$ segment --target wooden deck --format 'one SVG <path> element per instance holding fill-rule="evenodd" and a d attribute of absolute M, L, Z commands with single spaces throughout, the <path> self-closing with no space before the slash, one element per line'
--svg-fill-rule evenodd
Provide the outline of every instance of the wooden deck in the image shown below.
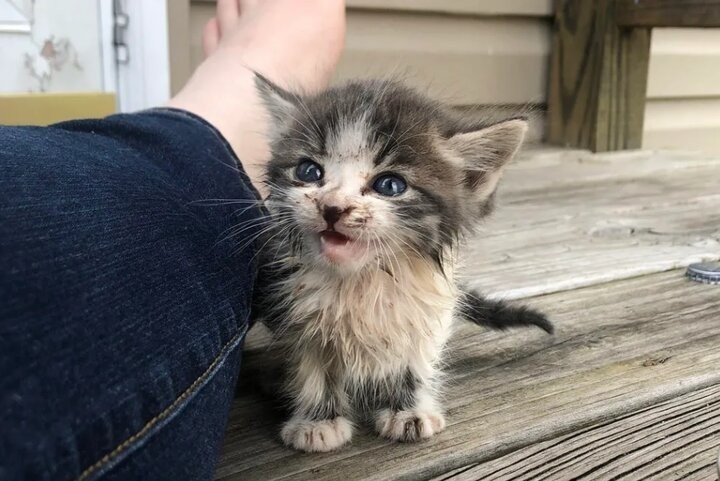
<path fill-rule="evenodd" d="M 412 445 L 387 443 L 366 430 L 358 432 L 348 448 L 329 454 L 301 454 L 282 447 L 277 437 L 280 419 L 257 394 L 245 393 L 235 403 L 216 475 L 218 480 L 439 480 L 692 479 L 717 479 L 717 458 L 720 447 L 720 287 L 686 281 L 683 267 L 694 261 L 720 259 L 720 159 L 695 154 L 642 152 L 591 155 L 586 152 L 543 149 L 526 154 L 510 171 L 501 190 L 500 210 L 485 226 L 485 235 L 467 250 L 466 280 L 484 292 L 519 300 L 547 311 L 558 329 L 554 338 L 532 330 L 492 332 L 462 325 L 452 342 L 449 384 L 446 399 L 448 429 L 429 442 Z M 261 341 L 249 340 L 246 365 L 252 366 L 253 349 L 263 349 Z"/>

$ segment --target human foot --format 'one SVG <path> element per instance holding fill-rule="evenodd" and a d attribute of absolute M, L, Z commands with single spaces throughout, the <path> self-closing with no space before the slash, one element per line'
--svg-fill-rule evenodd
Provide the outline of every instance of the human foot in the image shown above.
<path fill-rule="evenodd" d="M 268 119 L 255 87 L 254 71 L 259 72 L 280 85 L 296 91 L 312 92 L 322 89 L 327 85 L 339 58 L 344 42 L 345 29 L 344 4 L 343 0 L 218 0 L 216 16 L 208 22 L 203 33 L 203 42 L 206 58 L 182 90 L 168 102 L 168 106 L 187 110 L 200 116 L 215 126 L 226 138 L 241 161 L 253 184 L 262 191 L 263 164 L 267 161 L 269 152 L 267 138 Z"/>

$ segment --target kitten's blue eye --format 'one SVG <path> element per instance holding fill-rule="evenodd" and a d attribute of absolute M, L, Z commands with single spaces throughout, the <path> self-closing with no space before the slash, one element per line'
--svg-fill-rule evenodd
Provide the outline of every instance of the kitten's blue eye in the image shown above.
<path fill-rule="evenodd" d="M 373 185 L 373 189 L 378 193 L 385 196 L 398 196 L 407 190 L 407 183 L 402 177 L 392 174 L 383 174 L 375 179 Z"/>
<path fill-rule="evenodd" d="M 295 174 L 298 180 L 309 183 L 316 182 L 322 179 L 324 174 L 321 166 L 312 160 L 306 159 L 301 159 L 296 169 Z"/>

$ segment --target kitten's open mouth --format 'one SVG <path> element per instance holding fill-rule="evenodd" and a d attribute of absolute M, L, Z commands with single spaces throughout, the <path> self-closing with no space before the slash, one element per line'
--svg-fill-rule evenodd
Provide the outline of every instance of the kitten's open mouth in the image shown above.
<path fill-rule="evenodd" d="M 337 231 L 324 230 L 319 233 L 321 253 L 332 262 L 340 264 L 349 262 L 363 256 L 367 249 L 367 243 L 359 240 L 355 240 Z"/>
<path fill-rule="evenodd" d="M 320 233 L 321 242 L 325 244 L 344 245 L 351 241 L 350 238 L 336 231 L 325 230 Z"/>

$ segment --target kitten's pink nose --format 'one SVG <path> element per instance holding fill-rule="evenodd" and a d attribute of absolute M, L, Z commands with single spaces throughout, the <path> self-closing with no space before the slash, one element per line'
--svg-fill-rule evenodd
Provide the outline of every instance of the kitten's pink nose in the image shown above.
<path fill-rule="evenodd" d="M 324 219 L 327 223 L 329 227 L 333 227 L 342 217 L 342 216 L 347 214 L 354 208 L 350 207 L 343 209 L 337 206 L 328 205 L 323 206 L 322 215 Z"/>

